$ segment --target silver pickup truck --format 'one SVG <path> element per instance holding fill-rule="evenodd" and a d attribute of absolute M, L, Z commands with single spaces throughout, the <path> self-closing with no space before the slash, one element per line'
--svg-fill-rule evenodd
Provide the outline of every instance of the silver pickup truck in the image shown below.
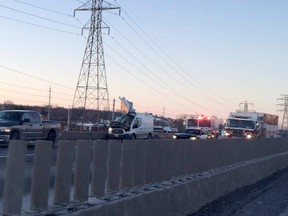
<path fill-rule="evenodd" d="M 32 141 L 39 140 L 48 140 L 53 142 L 54 145 L 56 139 L 59 135 L 60 129 L 61 127 L 60 122 L 52 121 L 42 121 L 40 114 L 36 111 L 28 110 L 5 110 L 0 112 L 0 144 L 8 144 L 11 139 Z"/>

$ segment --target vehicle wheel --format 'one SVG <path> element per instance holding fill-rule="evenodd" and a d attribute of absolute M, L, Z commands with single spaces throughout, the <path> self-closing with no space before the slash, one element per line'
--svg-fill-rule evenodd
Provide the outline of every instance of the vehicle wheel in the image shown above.
<path fill-rule="evenodd" d="M 55 148 L 56 134 L 55 132 L 54 132 L 50 132 L 48 135 L 47 139 L 48 141 L 52 141 L 53 148 L 54 146 Z"/>
<path fill-rule="evenodd" d="M 147 138 L 148 140 L 152 139 L 152 135 L 149 133 Z"/>
<path fill-rule="evenodd" d="M 134 134 L 132 134 L 131 139 L 132 140 L 136 139 L 136 135 Z"/>
<path fill-rule="evenodd" d="M 13 132 L 10 136 L 10 140 L 20 140 L 20 136 L 19 132 Z"/>

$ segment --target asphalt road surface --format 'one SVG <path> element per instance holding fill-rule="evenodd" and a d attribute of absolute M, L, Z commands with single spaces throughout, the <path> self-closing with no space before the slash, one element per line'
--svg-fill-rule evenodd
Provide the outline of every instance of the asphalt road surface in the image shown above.
<path fill-rule="evenodd" d="M 256 184 L 242 188 L 209 204 L 198 211 L 188 216 L 288 216 L 288 169 L 284 170 L 276 173 L 271 176 L 259 181 Z"/>

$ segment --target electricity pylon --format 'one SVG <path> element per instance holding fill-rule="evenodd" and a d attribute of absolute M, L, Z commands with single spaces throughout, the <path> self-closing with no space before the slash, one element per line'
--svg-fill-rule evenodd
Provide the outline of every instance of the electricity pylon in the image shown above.
<path fill-rule="evenodd" d="M 283 103 L 281 104 L 276 104 L 283 107 L 283 109 L 281 110 L 276 110 L 278 111 L 282 111 L 283 113 L 283 117 L 282 121 L 281 130 L 286 130 L 287 132 L 288 128 L 288 94 L 282 94 L 281 96 L 283 97 L 276 99 L 279 100 L 283 100 Z"/>
<path fill-rule="evenodd" d="M 249 106 L 251 105 L 253 107 L 254 106 L 253 103 L 248 103 L 248 101 L 246 100 L 243 102 L 239 103 L 239 107 L 241 108 L 241 105 L 244 105 L 243 108 L 244 106 L 243 110 L 244 112 L 248 112 L 252 110 L 249 110 Z"/>
<path fill-rule="evenodd" d="M 109 101 L 109 93 L 107 83 L 105 66 L 103 45 L 102 36 L 102 28 L 108 28 L 102 20 L 102 10 L 121 9 L 118 7 L 114 7 L 113 5 L 106 2 L 102 0 L 90 0 L 78 8 L 74 10 L 74 16 L 76 11 L 91 11 L 91 15 L 90 19 L 87 23 L 82 29 L 89 29 L 89 33 L 79 76 L 75 92 L 73 101 L 72 108 L 87 108 L 91 109 L 104 110 L 110 110 Z M 106 27 L 101 27 L 103 23 Z"/>

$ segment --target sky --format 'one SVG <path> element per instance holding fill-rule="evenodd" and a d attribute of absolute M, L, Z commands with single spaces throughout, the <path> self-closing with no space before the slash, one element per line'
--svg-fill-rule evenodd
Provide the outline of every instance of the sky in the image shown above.
<path fill-rule="evenodd" d="M 288 93 L 287 85 L 288 75 L 286 71 L 288 67 L 288 21 L 288 1 L 284 0 L 189 0 L 169 1 L 109 0 L 111 4 L 121 8 L 120 16 L 117 10 L 103 11 L 103 21 L 110 27 L 110 31 L 103 29 L 102 34 L 107 82 L 111 107 L 114 98 L 116 102 L 116 110 L 120 105 L 119 97 L 125 97 L 134 104 L 134 108 L 139 112 L 149 112 L 162 116 L 173 118 L 185 115 L 201 114 L 226 119 L 230 112 L 243 108 L 243 102 L 247 101 L 251 110 L 279 115 L 280 122 L 284 113 L 276 110 L 283 110 L 283 95 Z M 73 18 L 74 10 L 87 1 L 81 0 L 61 0 L 57 1 L 35 0 L 0 0 L 0 103 L 11 100 L 16 104 L 38 105 L 42 106 L 49 104 L 49 88 L 51 88 L 50 103 L 54 106 L 71 108 L 80 71 L 88 34 L 88 30 L 81 32 L 91 15 L 89 11 L 77 11 Z"/>

